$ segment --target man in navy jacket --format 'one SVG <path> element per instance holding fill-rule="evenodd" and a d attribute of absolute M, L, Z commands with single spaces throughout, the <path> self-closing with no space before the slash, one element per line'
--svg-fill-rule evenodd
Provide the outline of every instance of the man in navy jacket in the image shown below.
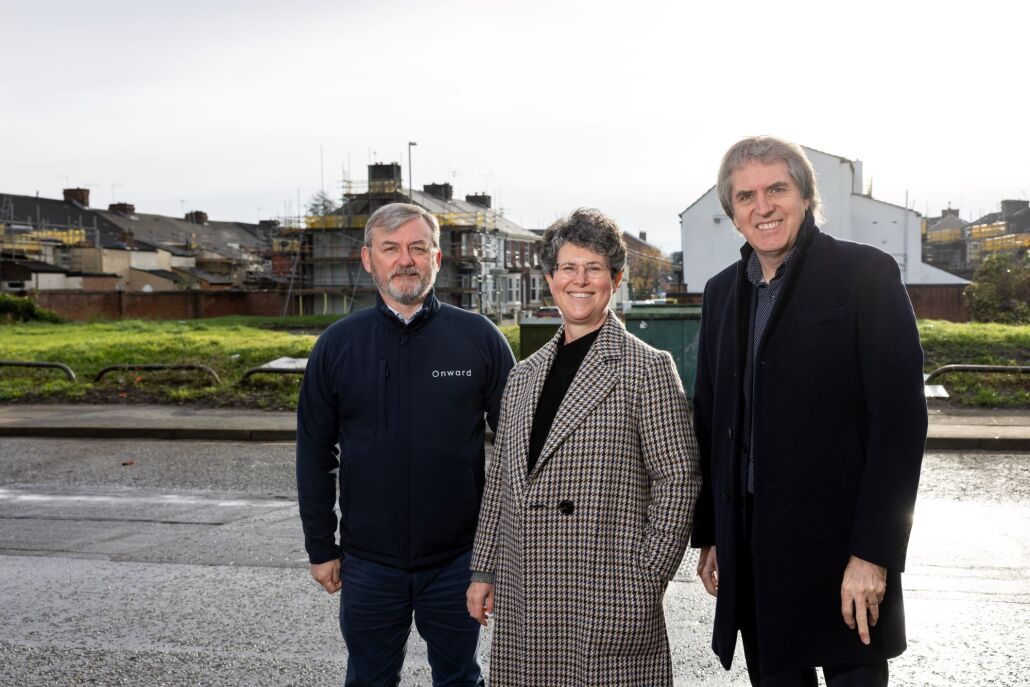
<path fill-rule="evenodd" d="M 922 379 L 922 355 L 914 315 L 895 260 L 876 248 L 831 238 L 815 226 L 820 201 L 811 164 L 799 146 L 766 136 L 737 142 L 723 157 L 717 186 L 721 204 L 745 239 L 740 260 L 709 280 L 704 293 L 694 404 L 703 478 L 691 542 L 701 549 L 697 571 L 708 591 L 717 598 L 712 648 L 729 670 L 739 629 L 752 685 L 816 685 L 815 666 L 822 666 L 827 685 L 886 685 L 888 660 L 906 648 L 901 584 L 927 426 Z"/>
<path fill-rule="evenodd" d="M 484 480 L 484 417 L 495 430 L 503 388 L 515 358 L 499 329 L 480 315 L 439 303 L 432 289 L 442 259 L 436 217 L 418 206 L 394 202 L 374 212 L 366 224 L 362 260 L 378 290 L 377 305 L 337 321 L 320 336 L 308 361 L 298 407 L 297 476 L 300 511 L 313 578 L 331 594 L 341 590 L 340 627 L 348 649 L 347 686 L 397 685 L 412 620 L 427 644 L 434 684 L 470 686 L 483 684 L 478 658 L 479 624 L 466 613 L 465 592 L 470 580 L 469 563 Z M 340 519 L 335 513 L 338 471 Z"/>

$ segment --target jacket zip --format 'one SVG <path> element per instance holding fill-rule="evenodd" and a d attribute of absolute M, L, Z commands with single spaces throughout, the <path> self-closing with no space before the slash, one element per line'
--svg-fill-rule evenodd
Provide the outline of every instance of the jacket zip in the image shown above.
<path fill-rule="evenodd" d="M 378 391 L 377 395 L 378 411 L 378 431 L 387 431 L 387 404 L 386 400 L 387 384 L 389 373 L 388 361 L 384 359 L 379 359 Z"/>

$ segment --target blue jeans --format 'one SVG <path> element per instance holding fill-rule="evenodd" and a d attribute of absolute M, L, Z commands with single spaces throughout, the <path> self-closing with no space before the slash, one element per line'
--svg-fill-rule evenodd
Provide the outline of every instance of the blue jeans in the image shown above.
<path fill-rule="evenodd" d="M 468 615 L 465 594 L 470 581 L 471 550 L 443 567 L 423 571 L 411 572 L 346 555 L 341 566 L 341 593 L 340 626 L 349 653 L 345 687 L 394 687 L 398 685 L 413 615 L 417 630 L 427 645 L 434 686 L 480 687 L 484 685 L 478 658 L 480 625 Z"/>

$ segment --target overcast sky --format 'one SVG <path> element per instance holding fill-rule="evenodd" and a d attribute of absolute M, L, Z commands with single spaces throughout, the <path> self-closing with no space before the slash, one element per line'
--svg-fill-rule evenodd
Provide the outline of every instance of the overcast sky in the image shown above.
<path fill-rule="evenodd" d="M 742 136 L 766 133 L 862 162 L 876 198 L 931 213 L 951 204 L 967 219 L 996 209 L 1001 198 L 1030 198 L 1027 5 L 989 0 L 974 2 L 729 2 L 579 1 L 357 0 L 51 1 L 4 0 L 0 7 L 0 94 L 0 192 L 58 197 L 66 184 L 91 187 L 94 208 L 116 201 L 135 203 L 137 211 L 179 215 L 183 209 L 205 210 L 212 219 L 252 221 L 293 212 L 321 187 L 339 196 L 345 167 L 353 179 L 364 181 L 370 160 L 400 162 L 408 185 L 407 141 L 414 141 L 413 183 L 451 181 L 458 195 L 487 190 L 509 218 L 529 228 L 542 227 L 578 206 L 595 206 L 669 251 L 680 249 L 678 214 L 712 185 L 721 152 Z"/>

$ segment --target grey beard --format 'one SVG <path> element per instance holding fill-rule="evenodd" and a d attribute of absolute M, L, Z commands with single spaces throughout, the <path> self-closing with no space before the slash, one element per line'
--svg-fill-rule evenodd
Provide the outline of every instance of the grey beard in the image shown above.
<path fill-rule="evenodd" d="M 435 281 L 435 269 L 427 276 L 413 270 L 414 271 L 394 271 L 384 283 L 374 271 L 371 275 L 378 290 L 387 292 L 391 298 L 404 305 L 414 305 L 422 302 Z M 419 280 L 418 288 L 410 291 L 396 289 L 392 284 L 392 277 L 402 275 L 418 276 Z"/>

